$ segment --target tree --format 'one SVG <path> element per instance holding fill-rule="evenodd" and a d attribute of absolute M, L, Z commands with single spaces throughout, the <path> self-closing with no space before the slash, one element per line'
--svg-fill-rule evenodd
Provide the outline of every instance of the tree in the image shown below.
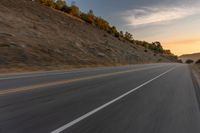
<path fill-rule="evenodd" d="M 169 50 L 164 50 L 164 52 L 163 53 L 167 55 L 173 55 L 171 51 Z"/>
<path fill-rule="evenodd" d="M 69 8 L 68 13 L 74 16 L 80 16 L 80 12 L 78 7 L 75 5 L 73 5 Z"/>
<path fill-rule="evenodd" d="M 120 36 L 123 37 L 124 37 L 124 35 L 123 31 L 120 31 Z"/>
<path fill-rule="evenodd" d="M 57 0 L 56 3 L 56 9 L 61 10 L 63 9 L 64 5 L 66 5 L 66 2 L 62 0 Z"/>
<path fill-rule="evenodd" d="M 61 11 L 66 12 L 69 10 L 69 7 L 68 7 L 66 2 L 64 2 L 64 4 L 61 10 Z"/>
<path fill-rule="evenodd" d="M 48 0 L 47 2 L 47 6 L 52 7 L 50 8 L 55 8 L 55 5 L 54 0 Z"/>
<path fill-rule="evenodd" d="M 155 45 L 154 50 L 159 53 L 163 53 L 164 51 L 164 50 L 160 42 L 153 42 L 154 47 Z"/>
<path fill-rule="evenodd" d="M 90 9 L 88 12 L 88 15 L 90 15 L 94 16 L 93 10 Z"/>
<path fill-rule="evenodd" d="M 190 64 L 194 63 L 195 62 L 191 59 L 187 59 L 185 63 Z"/>
<path fill-rule="evenodd" d="M 94 15 L 92 10 L 89 10 L 87 14 L 88 18 L 90 24 L 94 25 L 96 17 L 94 16 L 96 15 Z"/>
<path fill-rule="evenodd" d="M 125 32 L 125 36 L 124 34 L 126 40 L 130 40 L 129 41 L 133 40 L 133 35 L 131 33 L 127 32 Z"/>
<path fill-rule="evenodd" d="M 112 26 L 111 29 L 111 33 L 114 34 L 118 31 L 117 30 L 115 26 Z"/>

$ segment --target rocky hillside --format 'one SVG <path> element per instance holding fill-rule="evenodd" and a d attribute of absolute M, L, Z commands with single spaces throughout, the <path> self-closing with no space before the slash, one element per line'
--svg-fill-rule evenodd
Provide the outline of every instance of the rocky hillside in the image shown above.
<path fill-rule="evenodd" d="M 40 69 L 55 69 L 77 67 L 92 66 L 119 65 L 140 63 L 163 62 L 177 61 L 174 57 L 164 55 L 156 54 L 150 50 L 146 50 L 143 46 L 135 45 L 122 39 L 117 38 L 111 35 L 106 32 L 84 22 L 65 14 L 65 13 L 50 8 L 30 0 L 0 0 L 0 70 L 9 69 L 37 70 Z"/>

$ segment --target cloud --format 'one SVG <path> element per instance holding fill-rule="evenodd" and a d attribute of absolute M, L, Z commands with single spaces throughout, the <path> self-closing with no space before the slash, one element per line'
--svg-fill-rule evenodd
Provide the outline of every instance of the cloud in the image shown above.
<path fill-rule="evenodd" d="M 168 22 L 174 20 L 180 19 L 193 15 L 200 13 L 200 9 L 199 8 L 191 7 L 186 7 L 188 8 L 182 7 L 161 7 L 157 8 L 153 7 L 145 7 L 137 9 L 129 10 L 122 14 L 122 18 L 127 22 L 127 25 L 132 25 L 134 26 L 151 24 L 162 23 Z"/>

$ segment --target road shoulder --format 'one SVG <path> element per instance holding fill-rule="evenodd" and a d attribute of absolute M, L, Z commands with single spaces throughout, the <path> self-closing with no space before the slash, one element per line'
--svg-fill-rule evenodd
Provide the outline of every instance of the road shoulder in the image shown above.
<path fill-rule="evenodd" d="M 197 98 L 199 107 L 199 111 L 200 109 L 200 65 L 191 65 L 193 66 L 189 66 L 191 67 L 191 71 L 192 71 L 191 73 L 192 75 L 191 74 L 193 82 L 194 85 Z"/>

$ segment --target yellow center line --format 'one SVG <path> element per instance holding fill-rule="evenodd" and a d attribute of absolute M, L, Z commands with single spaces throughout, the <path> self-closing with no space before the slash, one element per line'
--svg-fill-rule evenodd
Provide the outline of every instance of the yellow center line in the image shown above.
<path fill-rule="evenodd" d="M 0 91 L 0 95 L 10 94 L 15 93 L 21 92 L 34 90 L 36 89 L 49 87 L 56 86 L 64 84 L 67 84 L 76 82 L 81 81 L 94 79 L 106 77 L 117 75 L 133 72 L 137 71 L 146 70 L 148 69 L 162 67 L 160 66 L 156 66 L 158 67 L 153 67 L 143 68 L 131 70 L 116 72 L 106 74 L 102 74 L 98 75 L 85 77 L 72 79 L 57 81 L 49 83 L 45 83 L 41 84 L 28 86 L 11 89 L 3 90 Z"/>

